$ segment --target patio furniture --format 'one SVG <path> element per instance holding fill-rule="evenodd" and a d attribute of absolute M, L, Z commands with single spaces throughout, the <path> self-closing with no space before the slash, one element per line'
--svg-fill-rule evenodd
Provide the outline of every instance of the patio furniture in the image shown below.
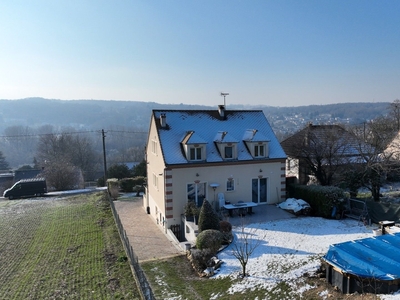
<path fill-rule="evenodd" d="M 252 214 L 253 213 L 252 210 L 253 207 L 257 206 L 257 204 L 253 202 L 244 202 L 242 201 L 235 204 L 225 204 L 223 207 L 228 210 L 230 216 L 233 216 L 233 213 L 235 210 L 246 209 L 248 214 Z"/>

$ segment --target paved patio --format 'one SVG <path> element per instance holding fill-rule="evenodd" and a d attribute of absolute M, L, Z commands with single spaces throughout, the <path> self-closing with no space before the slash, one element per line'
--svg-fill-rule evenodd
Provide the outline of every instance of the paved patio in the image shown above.
<path fill-rule="evenodd" d="M 185 252 L 181 246 L 170 239 L 161 231 L 159 227 L 147 213 L 143 207 L 141 198 L 121 198 L 114 202 L 115 206 L 130 243 L 140 262 L 157 259 L 166 258 L 185 254 Z M 231 217 L 227 216 L 225 219 L 229 221 L 234 226 L 239 226 L 242 224 L 251 224 L 264 222 L 292 218 L 296 217 L 294 215 L 282 210 L 274 205 L 261 205 L 253 208 L 253 214 L 242 217 L 238 216 Z"/>
<path fill-rule="evenodd" d="M 242 217 L 236 214 L 232 217 L 226 216 L 224 219 L 230 222 L 234 226 L 239 226 L 243 223 L 246 224 L 250 224 L 266 222 L 291 218 L 295 218 L 296 216 L 290 213 L 279 208 L 275 205 L 270 205 L 267 204 L 263 205 L 259 205 L 252 208 L 253 214 L 247 214 Z"/>

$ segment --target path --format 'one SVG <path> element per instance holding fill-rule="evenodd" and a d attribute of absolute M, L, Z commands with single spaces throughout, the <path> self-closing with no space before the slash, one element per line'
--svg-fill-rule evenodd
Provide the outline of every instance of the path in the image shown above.
<path fill-rule="evenodd" d="M 133 250 L 141 263 L 148 260 L 160 259 L 184 254 L 184 251 L 180 249 L 172 242 L 168 238 L 157 226 L 151 218 L 147 214 L 142 205 L 142 198 L 130 198 L 126 199 L 114 201 L 115 207 L 118 213 Z"/>

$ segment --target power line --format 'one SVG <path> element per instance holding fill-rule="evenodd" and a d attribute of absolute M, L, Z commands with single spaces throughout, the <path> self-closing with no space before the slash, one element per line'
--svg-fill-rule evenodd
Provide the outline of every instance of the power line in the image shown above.
<path fill-rule="evenodd" d="M 36 137 L 52 135 L 60 135 L 65 134 L 70 135 L 75 134 L 96 133 L 102 133 L 102 131 L 100 130 L 93 130 L 91 131 L 84 131 L 64 132 L 57 132 L 38 134 L 31 134 L 11 135 L 0 135 L 0 138 L 20 138 L 25 137 L 23 138 L 32 137 Z M 146 134 L 149 132 L 141 131 L 131 131 L 111 130 L 104 130 L 105 132 L 112 133 L 118 133 L 139 134 Z"/>

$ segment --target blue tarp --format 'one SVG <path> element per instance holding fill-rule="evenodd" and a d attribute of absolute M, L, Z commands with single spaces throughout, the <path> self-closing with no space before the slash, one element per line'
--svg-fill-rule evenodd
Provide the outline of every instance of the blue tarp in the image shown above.
<path fill-rule="evenodd" d="M 400 278 L 400 233 L 388 234 L 331 245 L 327 253 L 323 259 L 329 264 L 341 270 L 341 272 L 350 274 L 364 278 L 372 278 L 380 280 L 394 280 Z"/>

